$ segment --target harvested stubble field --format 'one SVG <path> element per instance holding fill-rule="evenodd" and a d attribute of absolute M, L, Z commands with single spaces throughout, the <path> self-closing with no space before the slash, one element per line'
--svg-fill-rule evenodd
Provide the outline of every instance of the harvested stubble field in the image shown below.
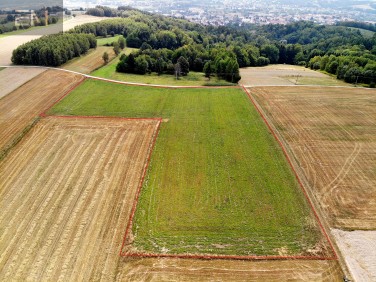
<path fill-rule="evenodd" d="M 102 58 L 104 52 L 107 52 L 109 55 L 109 60 L 113 60 L 116 56 L 112 47 L 99 46 L 95 49 L 91 49 L 87 54 L 80 56 L 82 57 L 75 58 L 62 66 L 62 68 L 73 71 L 75 71 L 80 73 L 89 74 L 94 71 L 103 66 L 104 62 Z"/>
<path fill-rule="evenodd" d="M 265 261 L 245 261 L 223 260 L 207 260 L 152 258 L 144 258 L 140 259 L 126 259 L 120 264 L 119 269 L 118 280 L 123 281 L 206 281 L 258 281 L 262 282 L 267 281 L 319 281 L 338 282 L 343 281 L 343 275 L 337 261 L 321 261 L 317 260 L 311 261 L 303 260 Z"/>
<path fill-rule="evenodd" d="M 283 85 L 287 86 L 302 85 L 314 85 L 337 86 L 348 86 L 348 84 L 335 78 L 317 71 L 314 71 L 308 68 L 292 65 L 270 65 L 263 67 L 252 67 L 239 69 L 242 77 L 240 84 L 247 86 L 279 86 Z"/>
<path fill-rule="evenodd" d="M 367 229 L 374 230 L 376 226 L 376 109 L 376 94 L 374 90 L 366 89 L 307 87 L 267 87 L 263 88 L 250 88 L 251 93 L 266 112 L 288 145 L 306 177 L 317 200 L 325 212 L 332 227 L 343 229 Z"/>
<path fill-rule="evenodd" d="M 132 242 L 128 241 L 123 251 L 157 253 L 184 254 L 266 255 L 332 257 L 333 255 L 280 149 L 256 111 L 250 104 L 245 93 L 238 89 L 169 89 L 133 87 L 93 80 L 87 80 L 60 103 L 51 109 L 50 113 L 68 115 L 105 115 L 135 117 L 162 117 L 166 120 L 162 125 L 141 195 L 133 225 Z"/>
<path fill-rule="evenodd" d="M 22 85 L 36 76 L 45 71 L 45 69 L 31 68 L 6 68 L 1 71 L 0 78 L 0 98 L 4 97 L 5 96 L 15 90 Z"/>
<path fill-rule="evenodd" d="M 86 281 L 101 280 L 112 281 L 116 279 L 120 258 L 119 253 L 126 226 L 143 169 L 150 151 L 150 147 L 160 120 L 130 120 L 107 118 L 53 118 L 49 117 L 41 120 L 0 164 L 0 281 L 7 281 Z"/>
<path fill-rule="evenodd" d="M 79 75 L 57 71 L 50 70 L 42 73 L 33 79 L 24 84 L 20 87 L 0 100 L 0 155 L 7 149 L 13 146 L 14 140 L 18 138 L 25 128 L 32 124 L 42 111 L 46 110 L 78 84 L 83 81 L 84 77 Z"/>

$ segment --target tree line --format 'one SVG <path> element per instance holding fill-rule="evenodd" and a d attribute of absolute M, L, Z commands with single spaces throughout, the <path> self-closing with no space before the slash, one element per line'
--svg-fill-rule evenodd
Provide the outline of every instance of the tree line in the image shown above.
<path fill-rule="evenodd" d="M 341 26 L 357 28 L 363 29 L 371 31 L 376 32 L 376 24 L 370 23 L 361 22 L 349 21 L 343 21 L 339 22 L 335 25 Z"/>
<path fill-rule="evenodd" d="M 376 53 L 374 54 L 369 51 L 366 51 L 358 46 L 354 46 L 349 49 L 340 49 L 333 52 L 329 52 L 324 55 L 312 57 L 308 63 L 308 67 L 315 70 L 320 70 L 335 75 L 339 79 L 343 80 L 349 83 L 358 83 L 369 84 L 371 87 L 375 87 L 376 77 Z"/>
<path fill-rule="evenodd" d="M 74 58 L 86 53 L 91 48 L 96 48 L 97 42 L 94 35 L 90 34 L 58 33 L 60 34 L 48 35 L 44 36 L 38 39 L 33 40 L 20 46 L 13 51 L 12 60 L 13 63 L 19 65 L 59 66 Z"/>
<path fill-rule="evenodd" d="M 239 65 L 237 62 L 235 53 L 231 50 L 224 48 L 216 47 L 218 48 L 205 49 L 201 44 L 190 45 L 186 45 L 175 50 L 165 48 L 154 50 L 149 44 L 144 43 L 137 52 L 134 52 L 127 56 L 122 55 L 116 69 L 119 72 L 143 74 L 155 72 L 159 75 L 164 74 L 169 74 L 178 76 L 186 76 L 190 70 L 198 72 L 205 72 L 205 75 L 210 79 L 211 76 L 215 75 L 230 82 L 235 83 L 240 80 L 239 69 Z"/>
<path fill-rule="evenodd" d="M 276 63 L 300 65 L 317 69 L 321 58 L 335 56 L 338 60 L 338 65 L 351 65 L 351 68 L 357 67 L 373 79 L 370 73 L 376 51 L 376 36 L 366 38 L 359 31 L 342 26 L 327 26 L 303 21 L 286 25 L 272 24 L 261 26 L 245 25 L 241 27 L 237 26 L 206 26 L 180 19 L 176 19 L 132 9 L 128 7 L 120 7 L 116 9 L 100 6 L 95 7 L 103 12 L 103 16 L 117 17 L 95 23 L 89 23 L 76 27 L 68 33 L 75 34 L 91 34 L 97 37 L 115 36 L 115 34 L 122 35 L 128 47 L 140 49 L 129 56 L 123 56 L 117 69 L 124 72 L 141 73 L 156 72 L 160 74 L 167 73 L 189 73 L 184 69 L 187 65 L 189 70 L 205 72 L 208 76 L 217 75 L 229 81 L 238 81 L 238 68 L 252 66 L 263 66 Z M 367 59 L 367 64 L 357 62 L 355 56 Z M 337 78 L 344 79 L 350 75 L 342 75 L 343 69 Z M 341 63 L 349 61 L 353 63 Z M 338 74 L 338 68 L 334 74 Z"/>

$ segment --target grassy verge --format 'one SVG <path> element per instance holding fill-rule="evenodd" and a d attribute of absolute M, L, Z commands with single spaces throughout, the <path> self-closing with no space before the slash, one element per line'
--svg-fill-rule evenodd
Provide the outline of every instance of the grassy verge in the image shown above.
<path fill-rule="evenodd" d="M 195 72 L 190 72 L 188 75 L 177 80 L 173 75 L 159 75 L 155 73 L 143 75 L 120 73 L 116 72 L 116 66 L 119 62 L 120 54 L 119 57 L 111 62 L 105 66 L 91 73 L 91 75 L 104 78 L 128 82 L 149 84 L 162 85 L 185 86 L 224 86 L 235 85 L 222 80 L 213 77 L 210 81 L 205 78 L 203 73 Z M 127 55 L 136 49 L 129 48 L 125 48 L 125 54 Z"/>
<path fill-rule="evenodd" d="M 117 35 L 113 37 L 99 38 L 97 40 L 97 46 L 105 46 L 107 44 L 111 44 L 119 39 L 121 35 Z"/>
<path fill-rule="evenodd" d="M 133 228 L 135 237 L 134 246 L 139 250 L 148 252 L 250 255 L 307 254 L 309 249 L 314 249 L 321 235 L 316 225 L 311 212 L 280 149 L 256 111 L 250 104 L 245 94 L 239 89 L 163 89 L 143 87 L 132 87 L 91 80 L 87 80 L 60 103 L 51 110 L 50 114 L 77 115 L 98 115 L 132 117 L 163 117 L 166 121 L 162 125 L 138 205 Z"/>

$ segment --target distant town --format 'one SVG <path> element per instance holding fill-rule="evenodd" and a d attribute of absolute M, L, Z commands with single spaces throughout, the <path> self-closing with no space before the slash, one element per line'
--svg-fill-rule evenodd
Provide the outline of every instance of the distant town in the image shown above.
<path fill-rule="evenodd" d="M 254 24 L 260 25 L 265 24 L 285 24 L 303 20 L 312 21 L 321 24 L 333 24 L 339 21 L 359 21 L 376 23 L 376 1 L 364 1 L 360 2 L 355 0 L 345 1 L 328 0 L 302 1 L 275 0 L 271 1 L 243 0 L 236 1 L 220 0 L 207 1 L 203 0 L 178 1 L 174 0 L 161 0 L 155 1 L 145 0 L 141 1 L 137 0 L 120 0 L 116 1 L 102 0 L 75 1 L 69 0 L 64 2 L 64 6 L 70 8 L 88 8 L 97 5 L 102 5 L 114 7 L 127 5 L 142 10 L 154 13 L 157 13 L 178 18 L 184 18 L 191 21 L 207 25 L 227 25 L 231 24 L 235 25 Z"/>

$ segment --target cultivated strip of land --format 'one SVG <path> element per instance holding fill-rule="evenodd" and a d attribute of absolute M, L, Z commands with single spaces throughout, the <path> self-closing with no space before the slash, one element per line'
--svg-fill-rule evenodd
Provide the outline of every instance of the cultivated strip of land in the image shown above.
<path fill-rule="evenodd" d="M 322 234 L 297 182 L 280 149 L 255 110 L 250 104 L 246 95 L 241 89 L 169 89 L 132 87 L 92 80 L 88 80 L 52 109 L 50 114 L 69 115 L 105 115 L 131 117 L 163 117 L 166 121 L 162 125 L 138 205 L 131 236 L 127 238 L 125 252 L 140 252 L 166 254 L 214 254 L 247 256 L 268 255 L 282 256 L 324 258 L 333 256 L 330 246 Z M 131 250 L 128 246 L 133 242 Z"/>
<path fill-rule="evenodd" d="M 234 282 L 239 281 L 282 281 L 286 280 L 297 281 L 314 281 L 343 282 L 343 275 L 341 270 L 337 261 L 309 261 L 305 260 L 263 261 L 204 260 L 178 259 L 144 258 L 142 259 L 124 259 L 119 267 L 118 281 L 203 281 L 207 282 L 216 281 L 230 281 Z"/>
<path fill-rule="evenodd" d="M 84 80 L 83 76 L 65 72 L 49 70 L 40 74 L 0 100 L 0 153 L 14 145 L 14 142 L 27 126 L 31 124 L 38 117 L 40 113 L 48 108 Z"/>
<path fill-rule="evenodd" d="M 89 50 L 88 54 L 86 54 L 80 57 L 76 58 L 75 58 L 64 65 L 63 64 L 62 68 L 84 74 L 89 74 L 95 70 L 103 66 L 104 62 L 102 58 L 104 52 L 107 52 L 109 55 L 109 59 L 112 60 L 115 56 L 115 54 L 112 47 L 111 47 L 100 46 L 93 50 Z"/>
<path fill-rule="evenodd" d="M 374 230 L 376 226 L 376 156 L 376 110 L 374 106 L 376 102 L 375 90 L 365 89 L 306 87 L 268 87 L 266 88 L 251 88 L 251 93 L 265 110 L 288 145 L 308 180 L 313 193 L 330 221 L 332 227 L 346 229 L 369 229 Z"/>
<path fill-rule="evenodd" d="M 263 67 L 252 67 L 239 69 L 242 77 L 240 84 L 247 86 L 284 86 L 307 85 L 337 86 L 351 86 L 351 85 L 325 74 L 304 67 L 291 65 L 271 65 Z"/>
<path fill-rule="evenodd" d="M 114 281 L 117 277 L 118 265 L 120 258 L 119 253 L 129 215 L 140 180 L 141 174 L 150 151 L 150 146 L 159 124 L 160 120 L 130 120 L 107 118 L 48 118 L 43 119 L 29 132 L 0 165 L 0 280 L 5 281 L 15 280 L 50 281 L 90 281 L 97 280 Z"/>

